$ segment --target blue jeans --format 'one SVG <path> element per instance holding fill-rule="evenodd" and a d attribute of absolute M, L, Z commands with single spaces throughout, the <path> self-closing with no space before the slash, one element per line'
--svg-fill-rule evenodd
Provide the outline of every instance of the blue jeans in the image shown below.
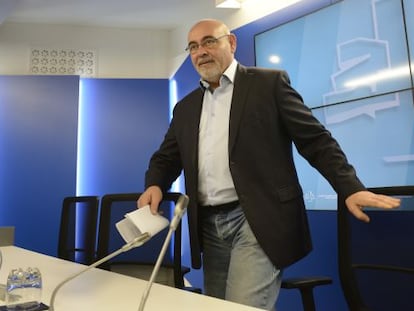
<path fill-rule="evenodd" d="M 274 266 L 260 247 L 245 218 L 242 208 L 239 206 L 233 210 L 220 212 L 212 212 L 207 208 L 203 208 L 202 215 L 204 288 L 207 295 L 267 310 L 274 310 L 275 303 L 280 290 L 282 272 Z"/>

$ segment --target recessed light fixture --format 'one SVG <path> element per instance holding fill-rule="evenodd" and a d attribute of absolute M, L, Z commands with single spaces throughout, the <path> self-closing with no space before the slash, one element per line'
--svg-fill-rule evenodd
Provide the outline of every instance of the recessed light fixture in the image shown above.
<path fill-rule="evenodd" d="M 242 0 L 215 0 L 216 8 L 233 8 L 237 9 L 241 8 L 241 4 Z"/>

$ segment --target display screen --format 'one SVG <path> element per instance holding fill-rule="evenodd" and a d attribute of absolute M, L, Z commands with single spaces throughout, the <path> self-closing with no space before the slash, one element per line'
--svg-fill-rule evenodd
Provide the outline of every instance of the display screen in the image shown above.
<path fill-rule="evenodd" d="M 356 168 L 359 177 L 367 187 L 393 186 L 414 184 L 414 114 L 412 69 L 410 65 L 413 58 L 414 34 L 414 1 L 378 0 L 344 0 L 315 12 L 256 35 L 255 40 L 256 66 L 286 70 L 290 76 L 292 85 L 303 97 L 305 104 L 311 107 L 314 114 L 332 133 L 346 154 L 350 163 Z M 324 178 L 295 152 L 295 159 L 300 180 L 303 187 L 306 206 L 310 209 L 336 209 L 336 193 Z"/>

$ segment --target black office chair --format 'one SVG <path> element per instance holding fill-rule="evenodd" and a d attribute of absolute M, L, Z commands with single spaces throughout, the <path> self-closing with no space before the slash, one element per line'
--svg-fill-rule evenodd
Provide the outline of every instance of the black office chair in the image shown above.
<path fill-rule="evenodd" d="M 314 296 L 313 292 L 315 287 L 323 285 L 328 285 L 332 283 L 332 279 L 330 277 L 322 276 L 310 276 L 308 277 L 296 277 L 286 278 L 282 280 L 281 287 L 285 289 L 295 289 L 299 290 L 301 297 L 303 308 L 304 311 L 316 311 L 315 305 Z"/>
<path fill-rule="evenodd" d="M 117 194 L 107 194 L 102 197 L 99 227 L 97 254 L 98 260 L 120 248 L 125 243 L 115 226 L 117 222 L 123 219 L 126 213 L 136 210 L 137 206 L 137 201 L 142 193 L 121 193 Z M 156 235 L 143 245 L 122 254 L 105 263 L 100 267 L 108 270 L 144 279 L 149 279 L 158 256 L 167 235 L 168 229 L 166 228 Z M 190 271 L 190 268 L 182 266 L 181 255 L 181 234 L 182 228 L 181 221 L 172 237 L 173 251 L 166 254 L 161 267 L 157 275 L 156 282 L 182 289 L 200 293 L 202 289 L 185 286 L 184 275 Z M 167 193 L 164 196 L 159 208 L 160 213 L 170 219 L 176 202 L 181 195 L 180 193 Z"/>
<path fill-rule="evenodd" d="M 72 196 L 70 197 L 65 197 L 62 204 L 61 217 L 58 242 L 58 257 L 64 259 L 88 265 L 94 262 L 96 249 L 96 241 L 97 223 L 99 203 L 99 198 L 96 196 Z"/>
<path fill-rule="evenodd" d="M 346 208 L 344 198 L 338 198 L 338 215 L 339 275 L 344 296 L 351 311 L 387 311 L 392 310 L 405 311 L 414 310 L 414 186 L 401 186 L 395 187 L 371 188 L 367 189 L 375 193 L 400 197 L 403 201 L 400 208 L 391 210 L 368 208 L 364 210 L 370 217 L 370 223 L 363 223 L 351 215 Z"/>

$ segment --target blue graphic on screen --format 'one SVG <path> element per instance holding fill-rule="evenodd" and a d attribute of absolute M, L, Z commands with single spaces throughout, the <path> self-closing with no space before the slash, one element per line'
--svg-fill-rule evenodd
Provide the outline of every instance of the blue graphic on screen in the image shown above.
<path fill-rule="evenodd" d="M 408 56 L 406 47 L 404 27 L 400 2 L 392 0 L 346 0 L 309 15 L 255 36 L 256 58 L 256 65 L 260 67 L 279 68 L 287 70 L 289 74 L 293 85 L 302 95 L 306 104 L 311 107 L 315 107 L 403 89 L 411 87 L 409 76 Z M 386 79 L 387 75 L 394 78 Z"/>
<path fill-rule="evenodd" d="M 401 2 L 392 0 L 345 0 L 314 13 L 255 36 L 256 66 L 283 69 L 288 72 L 293 86 L 301 93 L 306 104 L 311 107 L 315 116 L 330 130 L 345 152 L 350 162 L 356 169 L 359 177 L 367 187 L 389 186 L 414 184 L 414 116 L 413 87 L 405 31 L 407 26 L 407 38 L 414 38 L 409 35 L 414 33 L 413 1 L 408 1 L 405 6 L 407 25 L 404 25 Z M 306 206 L 310 209 L 335 209 L 337 196 L 326 180 L 302 158 L 296 153 L 295 158 L 300 180 L 303 187 Z"/>

